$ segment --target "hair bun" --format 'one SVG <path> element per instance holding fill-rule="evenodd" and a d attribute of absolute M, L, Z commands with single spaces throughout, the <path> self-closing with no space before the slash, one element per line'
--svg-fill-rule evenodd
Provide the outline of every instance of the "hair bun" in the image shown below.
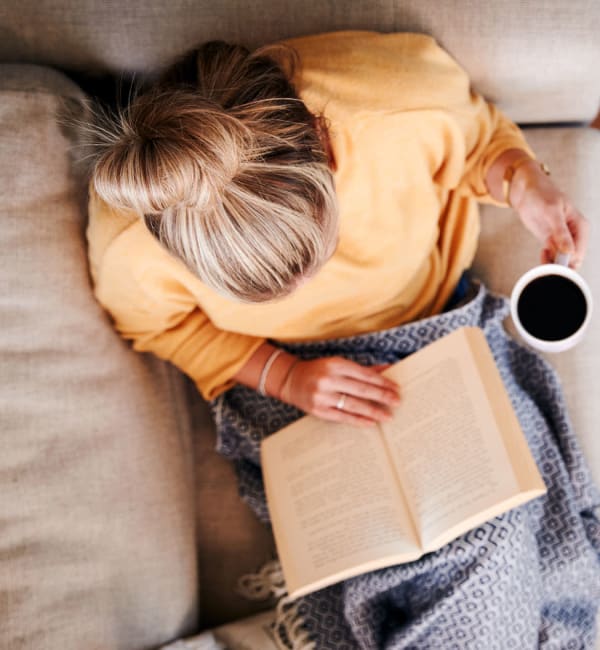
<path fill-rule="evenodd" d="M 286 71 L 262 49 L 251 54 L 245 48 L 212 41 L 187 54 L 158 80 L 148 92 L 135 98 L 127 108 L 92 131 L 100 139 L 92 181 L 99 196 L 111 205 L 135 210 L 160 244 L 209 287 L 227 297 L 248 302 L 261 302 L 289 295 L 303 278 L 310 277 L 331 255 L 338 232 L 338 208 L 334 182 L 313 115 L 298 96 L 290 80 L 292 67 Z"/>
<path fill-rule="evenodd" d="M 139 96 L 109 124 L 104 124 L 99 132 L 103 136 L 93 174 L 95 188 L 100 197 L 110 204 L 120 208 L 133 209 L 141 214 L 162 212 L 168 209 L 183 206 L 201 209 L 221 199 L 224 190 L 239 171 L 251 134 L 240 120 L 224 111 L 221 107 L 190 89 L 162 89 L 158 88 Z"/>

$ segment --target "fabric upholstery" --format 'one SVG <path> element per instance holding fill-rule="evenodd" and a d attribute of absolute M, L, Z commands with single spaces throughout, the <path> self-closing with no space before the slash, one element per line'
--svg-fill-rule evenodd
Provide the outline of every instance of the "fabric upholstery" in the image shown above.
<path fill-rule="evenodd" d="M 34 66 L 0 65 L 0 241 L 3 264 L 0 303 L 0 356 L 2 360 L 0 402 L 0 645 L 1 649 L 151 648 L 198 628 L 198 587 L 190 429 L 181 376 L 156 358 L 132 352 L 116 333 L 91 293 L 84 244 L 84 201 L 69 171 L 68 142 L 54 116 L 62 97 L 69 98 L 71 107 L 78 107 L 82 93 L 60 73 Z"/>
<path fill-rule="evenodd" d="M 598 324 L 600 305 L 600 266 L 597 261 L 600 248 L 600 208 L 597 195 L 597 171 L 600 167 L 600 131 L 591 129 L 567 128 L 527 129 L 524 134 L 539 159 L 546 162 L 558 184 L 572 199 L 578 208 L 591 222 L 591 235 L 587 258 L 579 271 L 589 284 L 595 299 L 594 317 L 584 339 L 577 347 L 562 353 L 544 355 L 556 369 L 561 379 L 571 418 L 596 482 L 600 485 L 600 438 L 597 433 L 600 420 L 600 403 L 597 398 L 598 370 L 600 366 L 600 328 Z M 478 251 L 473 268 L 493 291 L 509 295 L 517 279 L 526 271 L 539 263 L 541 249 L 536 240 L 522 225 L 514 211 L 486 205 L 482 210 L 482 229 Z M 509 319 L 507 324 L 512 334 L 518 336 Z"/>
<path fill-rule="evenodd" d="M 200 579 L 200 622 L 202 627 L 211 627 L 242 618 L 272 606 L 273 602 L 268 600 L 250 601 L 238 594 L 238 579 L 243 575 L 255 573 L 267 562 L 275 557 L 274 541 L 271 531 L 258 521 L 249 507 L 240 499 L 236 477 L 232 464 L 215 451 L 215 429 L 206 404 L 191 379 L 187 379 L 186 396 L 190 409 L 194 431 L 194 459 L 196 470 L 196 516 L 198 559 Z"/>
<path fill-rule="evenodd" d="M 384 31 L 416 31 L 432 34 L 468 71 L 476 87 L 517 122 L 539 122 L 592 120 L 598 110 L 600 90 L 600 39 L 596 38 L 600 27 L 600 4 L 595 0 L 507 0 L 502 2 L 397 0 L 334 2 L 284 0 L 277 2 L 235 0 L 223 3 L 196 2 L 192 0 L 103 2 L 95 0 L 64 0 L 47 4 L 28 0 L 0 4 L 0 60 L 41 63 L 96 72 L 149 71 L 200 42 L 217 38 L 241 42 L 252 47 L 284 38 L 341 29 L 372 29 Z"/>

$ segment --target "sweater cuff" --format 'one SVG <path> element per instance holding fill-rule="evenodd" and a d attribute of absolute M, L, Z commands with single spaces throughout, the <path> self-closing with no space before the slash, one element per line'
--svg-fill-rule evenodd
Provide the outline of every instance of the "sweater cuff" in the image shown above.
<path fill-rule="evenodd" d="M 220 346 L 214 351 L 215 359 L 203 357 L 207 367 L 213 368 L 209 376 L 205 373 L 193 374 L 191 376 L 203 397 L 208 401 L 214 400 L 222 393 L 236 385 L 235 376 L 238 372 L 248 361 L 259 347 L 264 343 L 266 339 L 244 336 L 240 336 L 239 341 L 228 341 L 227 354 Z"/>

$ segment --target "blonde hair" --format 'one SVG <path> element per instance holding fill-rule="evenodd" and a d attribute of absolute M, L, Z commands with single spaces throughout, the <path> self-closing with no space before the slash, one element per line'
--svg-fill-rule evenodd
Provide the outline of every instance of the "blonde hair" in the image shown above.
<path fill-rule="evenodd" d="M 318 133 L 316 119 L 297 96 L 289 80 L 295 61 L 289 58 L 287 72 L 261 50 L 253 54 L 241 47 L 213 41 L 190 53 L 169 68 L 147 91 L 140 94 L 124 109 L 99 124 L 97 155 L 91 171 L 93 185 L 98 195 L 110 205 L 139 212 L 151 232 L 167 250 L 182 261 L 200 279 L 219 293 L 244 302 L 260 302 L 288 295 L 302 278 L 311 276 L 329 257 L 337 232 L 337 200 L 326 153 Z"/>

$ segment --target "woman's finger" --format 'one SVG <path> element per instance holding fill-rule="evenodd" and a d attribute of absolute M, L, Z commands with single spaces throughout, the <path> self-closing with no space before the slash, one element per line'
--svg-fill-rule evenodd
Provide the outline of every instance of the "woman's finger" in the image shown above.
<path fill-rule="evenodd" d="M 361 427 L 373 427 L 378 423 L 375 420 L 345 411 L 334 408 L 328 408 L 315 413 L 316 416 L 335 422 L 345 423 Z"/>
<path fill-rule="evenodd" d="M 380 373 L 386 370 L 392 366 L 393 364 L 389 363 L 385 363 L 387 364 L 378 364 L 370 366 L 369 367 L 374 370 L 375 370 L 379 373 Z"/>
<path fill-rule="evenodd" d="M 375 385 L 384 387 L 396 392 L 398 391 L 398 385 L 390 379 L 382 375 L 376 370 L 371 367 L 361 365 L 343 358 L 336 358 L 334 363 L 337 373 Z"/>
<path fill-rule="evenodd" d="M 343 407 L 338 408 L 339 400 L 336 395 L 335 404 L 331 405 L 338 410 L 372 420 L 379 421 L 383 421 L 391 419 L 392 415 L 389 408 L 378 403 L 354 396 L 350 394 L 344 393 Z"/>
<path fill-rule="evenodd" d="M 570 254 L 573 255 L 576 250 L 574 239 L 569 227 L 567 226 L 566 217 L 562 212 L 552 219 L 551 226 L 551 232 L 550 236 L 556 253 Z"/>
<path fill-rule="evenodd" d="M 589 238 L 589 223 L 585 217 L 573 207 L 569 206 L 567 216 L 567 227 L 569 228 L 575 244 L 575 252 L 572 265 L 575 269 L 580 266 L 586 254 Z"/>
<path fill-rule="evenodd" d="M 540 260 L 542 264 L 546 264 L 553 263 L 554 259 L 553 251 L 550 248 L 546 247 L 542 250 Z"/>
<path fill-rule="evenodd" d="M 333 390 L 341 394 L 351 395 L 361 399 L 368 400 L 377 403 L 387 405 L 397 405 L 400 401 L 397 386 L 393 390 L 384 386 L 380 386 L 345 376 L 335 378 L 335 382 L 332 386 Z"/>

